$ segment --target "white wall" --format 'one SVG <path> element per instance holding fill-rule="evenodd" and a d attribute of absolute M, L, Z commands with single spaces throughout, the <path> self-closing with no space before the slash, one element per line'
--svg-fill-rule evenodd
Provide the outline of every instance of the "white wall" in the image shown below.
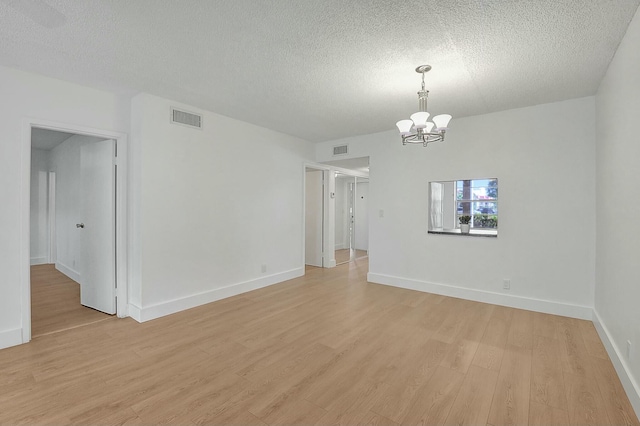
<path fill-rule="evenodd" d="M 640 178 L 640 146 L 638 132 L 638 120 L 640 113 L 640 12 L 636 12 L 601 84 L 596 99 L 597 138 L 596 147 L 597 158 L 596 167 L 596 208 L 597 214 L 595 311 L 607 337 L 610 341 L 611 357 L 621 376 L 627 378 L 623 381 L 636 411 L 640 413 L 640 302 L 640 289 L 638 274 L 638 260 L 640 256 L 640 242 L 637 223 L 640 216 L 640 200 L 637 195 Z M 627 339 L 632 343 L 632 356 L 627 358 Z"/>
<path fill-rule="evenodd" d="M 202 131 L 169 123 L 170 107 L 175 106 L 198 112 L 196 108 L 177 104 L 169 100 L 141 93 L 132 100 L 131 158 L 132 254 L 131 315 L 140 320 L 145 320 L 300 275 L 304 273 L 302 253 L 304 188 L 303 184 L 304 162 L 313 158 L 312 144 L 302 140 L 205 111 Z M 262 272 L 262 265 L 266 265 L 266 272 Z"/>
<path fill-rule="evenodd" d="M 445 142 L 428 146 L 403 146 L 396 131 L 392 131 L 318 144 L 316 161 L 331 161 L 333 145 L 349 143 L 351 157 L 370 156 L 370 190 L 369 279 L 378 282 L 579 317 L 590 317 L 593 304 L 595 263 L 595 99 L 591 97 L 453 120 Z M 498 238 L 440 235 L 427 234 L 428 182 L 497 176 L 500 187 L 500 221 Z M 505 278 L 511 279 L 511 290 L 503 293 L 501 281 Z M 384 217 L 379 217 L 378 210 L 384 210 Z"/>
<path fill-rule="evenodd" d="M 0 147 L 0 197 L 4 206 L 0 210 L 0 284 L 0 348 L 21 343 L 23 339 L 23 322 L 22 301 L 29 296 L 23 293 L 22 283 L 29 265 L 29 199 L 24 199 L 21 194 L 29 192 L 30 170 L 29 164 L 30 150 L 30 131 L 24 127 L 25 117 L 115 131 L 128 131 L 130 112 L 128 99 L 103 91 L 89 88 L 4 67 L 0 67 Z"/>
<path fill-rule="evenodd" d="M 48 183 L 49 161 L 49 151 L 37 149 L 31 149 L 31 177 L 30 186 L 31 190 L 30 199 L 30 261 L 31 265 L 44 264 L 48 262 L 48 247 L 49 241 L 48 218 Z"/>

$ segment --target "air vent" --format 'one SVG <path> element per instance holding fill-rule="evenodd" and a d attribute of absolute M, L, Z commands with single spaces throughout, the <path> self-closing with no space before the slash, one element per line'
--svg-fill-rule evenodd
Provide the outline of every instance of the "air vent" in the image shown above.
<path fill-rule="evenodd" d="M 335 156 L 340 155 L 344 155 L 348 154 L 348 145 L 342 145 L 340 146 L 334 146 L 333 149 L 333 155 Z"/>
<path fill-rule="evenodd" d="M 201 129 L 202 127 L 202 115 L 197 114 L 173 108 L 171 108 L 171 122 L 175 124 L 185 125 L 189 127 Z"/>

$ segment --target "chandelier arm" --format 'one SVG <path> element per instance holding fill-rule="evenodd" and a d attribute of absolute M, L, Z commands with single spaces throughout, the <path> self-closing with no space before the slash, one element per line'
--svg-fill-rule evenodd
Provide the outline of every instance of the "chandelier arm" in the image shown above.
<path fill-rule="evenodd" d="M 420 133 L 422 134 L 415 133 L 417 134 L 403 135 L 402 138 L 403 145 L 406 145 L 407 143 L 414 144 L 422 144 L 425 146 L 430 143 L 444 141 L 444 134 L 436 133 L 435 134 L 431 133 Z"/>

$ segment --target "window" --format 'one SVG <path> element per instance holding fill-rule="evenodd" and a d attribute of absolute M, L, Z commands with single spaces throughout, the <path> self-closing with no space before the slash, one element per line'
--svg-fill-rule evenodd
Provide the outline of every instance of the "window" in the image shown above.
<path fill-rule="evenodd" d="M 497 236 L 498 220 L 498 179 L 493 178 L 473 179 L 452 181 L 430 182 L 429 233 L 440 233 L 461 234 L 460 219 L 469 219 L 470 235 Z"/>

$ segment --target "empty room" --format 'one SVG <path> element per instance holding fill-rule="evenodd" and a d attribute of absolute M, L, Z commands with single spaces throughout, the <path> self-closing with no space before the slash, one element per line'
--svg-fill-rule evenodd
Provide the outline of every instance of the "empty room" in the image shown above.
<path fill-rule="evenodd" d="M 635 199 L 640 147 L 634 126 L 640 114 L 640 0 L 315 1 L 201 0 L 0 0 L 0 424 L 352 425 L 640 425 L 640 289 L 637 272 L 640 238 L 634 218 L 640 216 L 640 200 Z"/>

